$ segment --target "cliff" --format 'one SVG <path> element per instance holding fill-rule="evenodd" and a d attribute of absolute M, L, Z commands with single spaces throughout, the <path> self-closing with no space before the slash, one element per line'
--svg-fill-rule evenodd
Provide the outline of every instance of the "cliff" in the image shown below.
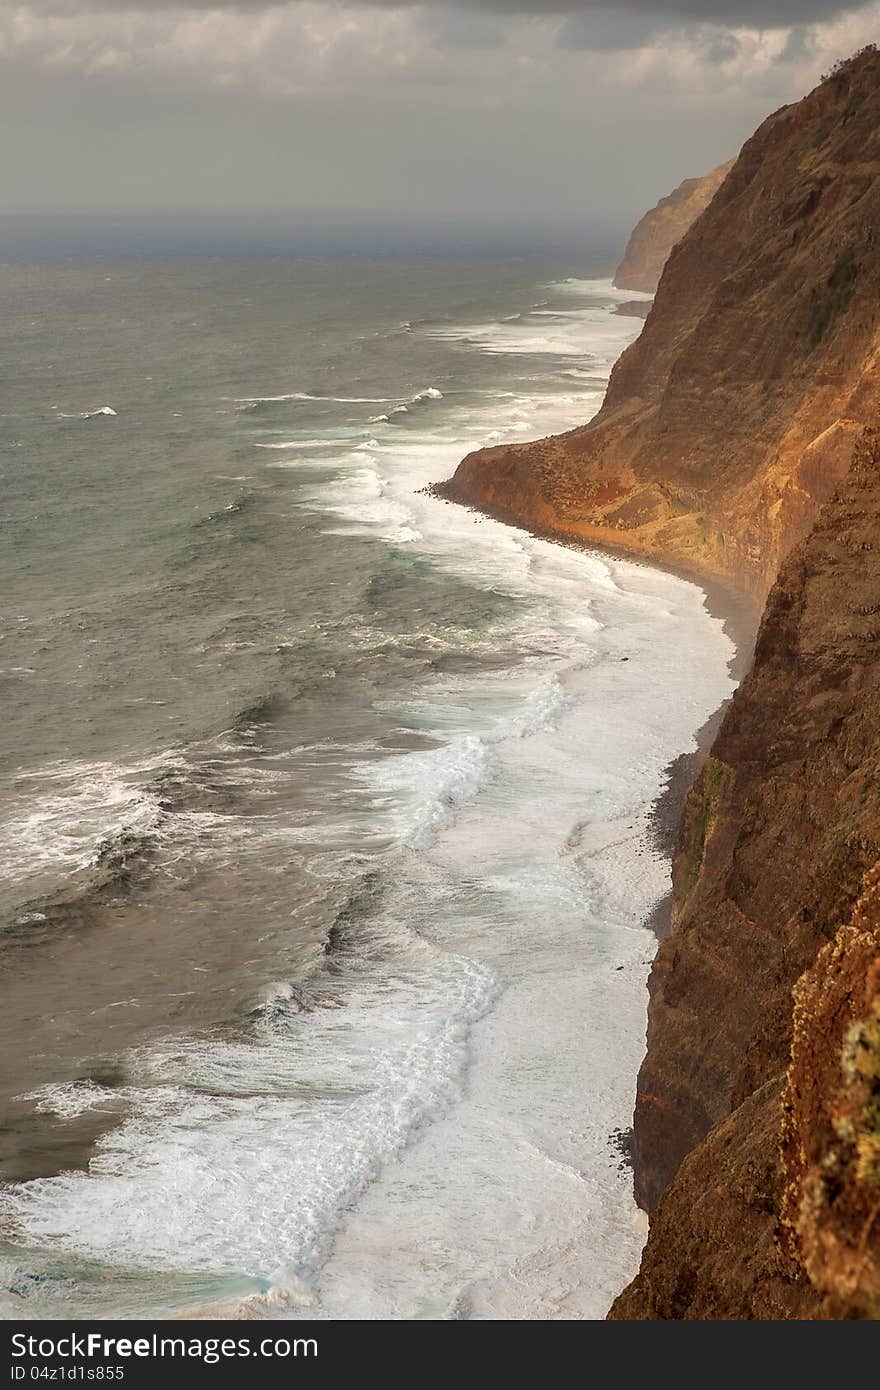
<path fill-rule="evenodd" d="M 652 972 L 647 1055 L 640 1074 L 635 1123 L 635 1158 L 642 1201 L 656 1207 L 640 1274 L 613 1306 L 612 1318 L 770 1318 L 880 1316 L 880 571 L 871 559 L 880 543 L 880 430 L 868 429 L 857 444 L 850 471 L 809 535 L 784 564 L 760 625 L 754 665 L 732 702 L 708 761 L 689 795 L 674 871 L 674 932 L 662 945 Z"/>
<path fill-rule="evenodd" d="M 708 205 L 735 162 L 730 160 L 701 177 L 687 179 L 643 216 L 630 236 L 624 256 L 615 274 L 613 284 L 619 288 L 653 293 L 656 289 L 664 266 L 672 249 Z"/>
<path fill-rule="evenodd" d="M 801 101 L 770 116 L 745 146 L 710 204 L 670 253 L 644 330 L 615 366 L 602 410 L 588 425 L 540 442 L 496 446 L 469 455 L 439 492 L 515 523 L 668 561 L 690 572 L 717 575 L 763 600 L 785 554 L 802 538 L 848 468 L 854 439 L 880 406 L 880 57 L 869 51 L 852 60 Z"/>

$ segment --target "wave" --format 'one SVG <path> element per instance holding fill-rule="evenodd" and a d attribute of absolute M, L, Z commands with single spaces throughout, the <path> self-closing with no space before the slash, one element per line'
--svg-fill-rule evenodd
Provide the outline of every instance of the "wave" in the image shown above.
<path fill-rule="evenodd" d="M 0 1194 L 0 1214 L 20 1240 L 143 1269 L 198 1270 L 249 1274 L 283 1291 L 312 1275 L 327 1255 L 340 1216 L 419 1128 L 448 1108 L 460 1093 L 469 1030 L 493 1000 L 497 985 L 490 969 L 458 955 L 439 959 L 427 948 L 394 983 L 370 973 L 352 982 L 344 1010 L 324 1009 L 272 1020 L 259 1044 L 194 1041 L 150 1056 L 155 1082 L 115 1090 L 111 1102 L 129 1112 L 121 1126 L 100 1138 L 89 1174 L 71 1172 L 6 1188 Z M 106 1091 L 83 1082 L 78 1088 L 48 1089 L 38 1103 L 69 1115 L 108 1102 Z M 226 1076 L 236 1089 L 216 1092 Z"/>
<path fill-rule="evenodd" d="M 357 944 L 363 944 L 363 920 L 373 912 L 381 901 L 384 885 L 380 873 L 376 870 L 369 870 L 361 875 L 356 885 L 338 909 L 327 934 L 324 946 L 324 955 L 336 959 L 355 948 Z"/>
<path fill-rule="evenodd" d="M 113 417 L 117 416 L 117 411 L 108 405 L 106 405 L 93 410 L 74 413 L 59 412 L 59 418 L 86 420 L 102 417 Z"/>
<path fill-rule="evenodd" d="M 242 493 L 234 500 L 198 519 L 192 523 L 192 529 L 199 529 L 206 526 L 212 526 L 229 520 L 248 511 L 255 501 L 255 493 Z"/>
<path fill-rule="evenodd" d="M 566 700 L 563 688 L 558 676 L 554 673 L 542 681 L 540 685 L 526 698 L 522 711 L 515 715 L 511 721 L 509 736 L 502 731 L 500 738 L 508 736 L 526 738 L 555 726 L 565 706 Z"/>
<path fill-rule="evenodd" d="M 297 391 L 275 395 L 230 398 L 242 413 L 258 413 L 265 407 L 292 402 L 338 404 L 384 404 L 392 402 L 392 397 L 339 396 Z"/>
<path fill-rule="evenodd" d="M 511 739 L 525 739 L 554 727 L 565 707 L 566 697 L 558 676 L 555 672 L 543 678 L 508 716 L 500 719 L 482 733 L 458 733 L 436 748 L 400 754 L 379 761 L 359 764 L 360 775 L 374 797 L 374 807 L 401 843 L 414 850 L 428 849 L 439 831 L 454 822 L 461 808 L 479 792 L 492 775 L 496 748 Z"/>
<path fill-rule="evenodd" d="M 397 405 L 388 412 L 372 417 L 369 423 L 387 423 L 392 421 L 394 416 L 408 414 L 412 407 L 444 399 L 443 394 L 437 387 L 428 387 L 421 390 L 408 400 Z"/>
<path fill-rule="evenodd" d="M 469 800 L 485 781 L 490 762 L 490 749 L 481 737 L 463 733 L 437 749 L 398 755 L 362 767 L 362 773 L 375 798 L 375 810 L 389 818 L 393 829 L 402 843 L 413 849 L 424 849 L 430 846 L 438 830 L 451 822 L 462 804 Z"/>
<path fill-rule="evenodd" d="M 610 278 L 604 277 L 585 278 L 573 276 L 548 283 L 547 288 L 558 294 L 567 295 L 577 294 L 593 299 L 610 299 L 618 302 L 636 299 L 650 302 L 655 296 L 650 292 L 622 290 L 614 286 Z M 546 303 L 535 307 L 545 307 Z"/>
<path fill-rule="evenodd" d="M 230 844 L 248 836 L 289 838 L 298 832 L 283 819 L 276 826 L 269 815 L 253 817 L 250 787 L 289 776 L 270 768 L 242 766 L 241 754 L 283 705 L 281 698 L 269 694 L 239 712 L 234 721 L 227 750 L 199 761 L 169 753 L 129 768 L 111 764 L 64 763 L 18 777 L 18 809 L 0 827 L 0 874 L 10 906 L 0 929 L 0 940 L 6 944 L 33 940 L 62 926 L 89 925 L 103 906 L 122 895 L 149 885 L 153 872 L 185 856 L 188 862 L 200 857 L 228 853 Z"/>
<path fill-rule="evenodd" d="M 323 512 L 343 518 L 348 522 L 347 533 L 362 530 L 387 541 L 403 544 L 421 539 L 422 533 L 413 524 L 413 513 L 407 505 L 391 496 L 388 483 L 377 471 L 375 458 L 365 458 L 364 465 L 342 477 L 300 491 L 297 505 L 307 510 Z M 381 448 L 374 440 L 374 447 Z"/>
<path fill-rule="evenodd" d="M 153 769 L 127 769 L 114 764 L 74 761 L 54 764 L 18 778 L 15 789 L 17 795 L 0 830 L 0 877 L 10 883 L 40 882 L 45 876 L 67 876 L 108 863 L 113 856 L 113 846 L 127 844 L 127 837 L 151 833 L 164 809 L 159 792 L 148 784 Z"/>
<path fill-rule="evenodd" d="M 236 713 L 232 721 L 231 729 L 238 733 L 252 733 L 260 726 L 270 723 L 280 715 L 288 706 L 282 696 L 274 691 L 259 697 Z"/>
<path fill-rule="evenodd" d="M 287 1024 L 293 1015 L 311 1012 L 313 1008 L 326 1005 L 328 996 L 311 992 L 301 984 L 296 984 L 290 981 L 274 982 L 265 988 L 263 999 L 249 1011 L 249 1016 L 252 1022 L 259 1027 L 272 1029 Z"/>
<path fill-rule="evenodd" d="M 118 903 L 120 896 L 130 893 L 148 870 L 157 850 L 163 813 L 159 812 L 152 826 L 136 831 L 122 830 L 108 838 L 100 845 L 77 883 L 69 883 L 55 893 L 28 902 L 0 927 L 0 942 L 6 946 L 30 945 L 39 939 L 49 938 L 61 929 L 94 924 L 96 912 L 103 906 Z"/>
<path fill-rule="evenodd" d="M 331 439 L 325 440 L 291 440 L 269 443 L 256 443 L 254 447 L 271 450 L 306 450 L 310 451 L 318 449 L 338 449 L 340 441 Z"/>

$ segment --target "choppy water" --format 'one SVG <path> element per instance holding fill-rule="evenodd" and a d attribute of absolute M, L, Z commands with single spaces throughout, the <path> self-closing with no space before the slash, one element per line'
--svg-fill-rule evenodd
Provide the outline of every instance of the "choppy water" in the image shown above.
<path fill-rule="evenodd" d="M 666 766 L 728 692 L 729 644 L 692 585 L 632 564 L 551 546 L 425 495 L 475 445 L 550 432 L 582 421 L 598 408 L 611 363 L 642 324 L 613 313 L 618 297 L 590 265 L 218 261 L 2 270 L 2 723 L 0 1141 L 0 1307 L 5 1316 L 143 1315 L 217 1305 L 283 1316 L 400 1318 L 600 1316 L 636 1264 L 643 1231 L 612 1134 L 628 1124 L 644 1032 L 645 978 L 654 942 L 642 922 L 666 888 L 667 872 L 645 829 Z"/>

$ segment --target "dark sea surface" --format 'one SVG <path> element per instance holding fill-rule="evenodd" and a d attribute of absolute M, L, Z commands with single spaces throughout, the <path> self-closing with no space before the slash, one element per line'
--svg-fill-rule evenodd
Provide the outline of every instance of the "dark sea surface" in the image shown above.
<path fill-rule="evenodd" d="M 643 1232 L 610 1134 L 627 1125 L 644 1032 L 644 982 L 652 943 L 643 918 L 665 890 L 668 867 L 649 842 L 645 820 L 666 768 L 728 691 L 728 644 L 694 586 L 630 563 L 557 548 L 424 495 L 473 446 L 569 428 L 597 410 L 611 364 L 642 323 L 618 314 L 600 261 L 215 257 L 0 267 L 0 458 L 3 544 L 0 556 L 0 961 L 0 1314 L 7 1317 L 140 1316 L 242 1302 L 267 1316 L 406 1317 L 598 1317 L 635 1265 Z"/>

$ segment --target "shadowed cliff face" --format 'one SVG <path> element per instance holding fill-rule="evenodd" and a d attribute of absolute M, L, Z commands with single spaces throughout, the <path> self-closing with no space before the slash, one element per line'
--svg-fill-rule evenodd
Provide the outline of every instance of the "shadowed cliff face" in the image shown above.
<path fill-rule="evenodd" d="M 874 559 L 880 544 L 880 430 L 870 428 L 859 438 L 850 471 L 808 537 L 785 562 L 760 626 L 754 668 L 736 693 L 706 765 L 689 795 L 674 871 L 675 931 L 662 945 L 652 973 L 647 1055 L 640 1074 L 635 1127 L 635 1155 L 642 1201 L 656 1208 L 640 1275 L 614 1306 L 614 1317 L 844 1317 L 880 1315 L 880 569 Z"/>
<path fill-rule="evenodd" d="M 631 235 L 623 258 L 615 274 L 613 285 L 620 288 L 652 293 L 656 290 L 662 271 L 671 251 L 710 202 L 735 162 L 730 160 L 702 177 L 685 180 L 670 194 L 659 201 L 640 221 Z"/>
<path fill-rule="evenodd" d="M 819 508 L 846 472 L 856 436 L 877 415 L 880 397 L 880 54 L 861 54 L 799 103 L 773 114 L 747 144 L 711 203 L 670 254 L 645 329 L 614 368 L 603 409 L 589 425 L 541 442 L 493 447 L 468 456 L 441 492 L 511 521 L 667 560 L 696 573 L 718 574 L 763 599 L 784 555 L 806 534 Z"/>
<path fill-rule="evenodd" d="M 612 1305 L 610 1319 L 844 1319 L 880 1317 L 880 864 L 870 870 L 852 919 L 823 950 L 795 988 L 794 1037 L 788 1075 L 775 1078 L 752 1095 L 687 1158 L 656 1209 L 639 1275 Z"/>

